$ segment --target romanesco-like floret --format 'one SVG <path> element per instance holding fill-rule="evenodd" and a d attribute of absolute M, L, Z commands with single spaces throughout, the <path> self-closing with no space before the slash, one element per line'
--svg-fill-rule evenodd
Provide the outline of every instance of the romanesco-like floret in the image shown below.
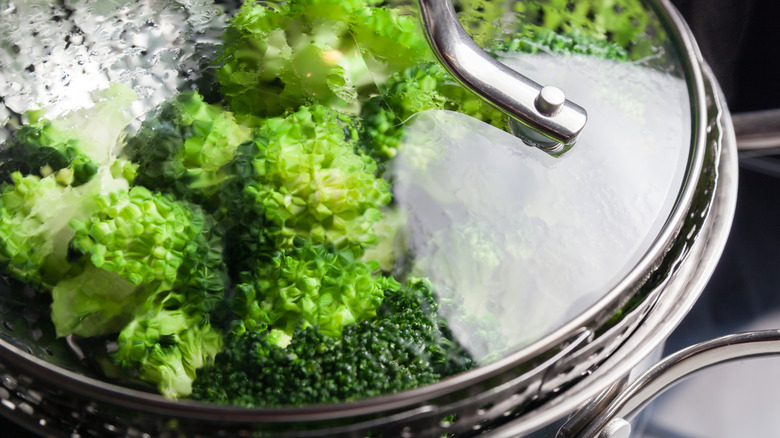
<path fill-rule="evenodd" d="M 115 83 L 109 87 L 91 94 L 95 104 L 90 107 L 71 112 L 50 120 L 38 117 L 32 112 L 30 123 L 23 125 L 10 142 L 9 147 L 0 152 L 0 172 L 6 180 L 15 171 L 44 177 L 63 168 L 67 170 L 60 175 L 61 180 L 67 177 L 66 183 L 76 185 L 83 184 L 96 174 L 99 167 L 113 164 L 121 148 L 124 135 L 124 130 L 133 118 L 129 108 L 137 97 L 134 91 L 123 84 Z M 132 176 L 132 167 L 115 171 L 126 178 Z"/>
<path fill-rule="evenodd" d="M 184 92 L 162 105 L 158 112 L 145 120 L 139 132 L 129 138 L 123 154 L 139 166 L 136 183 L 154 190 L 172 193 L 181 199 L 188 199 L 213 207 L 220 203 L 218 198 L 222 185 L 233 176 L 228 165 L 233 161 L 238 146 L 252 138 L 253 125 L 261 122 L 250 117 L 237 118 L 230 112 L 215 104 L 207 104 L 197 92 Z"/>
<path fill-rule="evenodd" d="M 302 108 L 283 117 L 268 119 L 252 145 L 245 150 L 251 161 L 244 164 L 251 166 L 254 181 L 249 181 L 243 188 L 247 204 L 266 219 L 265 233 L 275 248 L 290 248 L 295 237 L 304 237 L 318 243 L 332 244 L 339 248 L 360 247 L 376 240 L 370 226 L 381 217 L 381 209 L 390 201 L 391 195 L 388 183 L 375 175 L 376 164 L 371 158 L 355 151 L 357 136 L 352 120 L 336 110 L 317 105 Z"/>
<path fill-rule="evenodd" d="M 198 208 L 136 185 L 128 191 L 112 193 L 99 199 L 100 209 L 84 220 L 72 220 L 70 225 L 76 232 L 70 244 L 73 259 L 83 258 L 88 262 L 87 269 L 61 281 L 53 287 L 52 319 L 59 336 L 74 333 L 83 336 L 94 336 L 113 332 L 150 306 L 163 300 L 179 302 L 197 301 L 203 311 L 210 311 L 221 300 L 227 287 L 227 275 L 222 256 L 222 242 L 211 234 L 215 232 L 208 217 Z"/>
<path fill-rule="evenodd" d="M 245 281 L 236 286 L 236 304 L 234 308 L 246 327 L 251 330 L 278 329 L 290 334 L 300 323 L 304 327 L 317 326 L 323 334 L 334 336 L 339 334 L 346 325 L 374 317 L 386 291 L 399 288 L 398 284 L 392 278 L 372 275 L 377 265 L 356 259 L 352 251 L 334 251 L 324 246 L 297 239 L 297 246 L 291 249 L 277 252 L 271 259 L 260 263 L 255 271 L 243 274 Z"/>

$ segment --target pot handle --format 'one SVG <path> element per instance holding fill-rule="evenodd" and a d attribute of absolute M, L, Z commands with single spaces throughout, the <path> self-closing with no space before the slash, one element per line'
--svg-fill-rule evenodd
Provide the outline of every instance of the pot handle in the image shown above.
<path fill-rule="evenodd" d="M 628 421 L 657 396 L 686 377 L 709 367 L 743 359 L 780 355 L 780 330 L 754 331 L 729 335 L 711 340 L 689 347 L 671 355 L 659 362 L 644 373 L 601 410 L 596 410 L 585 407 L 570 417 L 557 434 L 557 438 L 628 438 L 632 427 Z"/>
<path fill-rule="evenodd" d="M 555 156 L 562 154 L 573 145 L 587 121 L 587 113 L 582 107 L 568 100 L 559 88 L 552 86 L 542 86 L 498 61 L 483 51 L 466 32 L 457 18 L 451 0 L 418 0 L 422 25 L 431 48 L 441 63 L 455 79 L 483 99 L 509 116 L 511 132 L 528 144 L 539 148 Z"/>

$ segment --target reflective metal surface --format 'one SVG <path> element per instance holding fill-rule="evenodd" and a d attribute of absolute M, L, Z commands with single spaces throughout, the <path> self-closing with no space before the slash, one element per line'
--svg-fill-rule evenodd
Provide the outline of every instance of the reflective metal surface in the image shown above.
<path fill-rule="evenodd" d="M 481 97 L 508 115 L 513 133 L 527 143 L 555 155 L 563 153 L 573 145 L 587 122 L 587 113 L 582 107 L 566 99 L 562 90 L 552 86 L 542 86 L 497 61 L 477 46 L 458 21 L 451 0 L 418 0 L 422 22 L 431 46 L 438 59 L 457 80 Z"/>

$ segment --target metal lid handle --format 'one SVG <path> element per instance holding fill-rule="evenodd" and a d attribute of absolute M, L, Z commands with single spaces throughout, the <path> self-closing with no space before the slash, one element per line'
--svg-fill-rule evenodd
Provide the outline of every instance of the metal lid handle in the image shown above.
<path fill-rule="evenodd" d="M 429 42 L 438 59 L 454 78 L 483 99 L 508 115 L 512 132 L 527 143 L 558 156 L 573 145 L 587 121 L 587 113 L 582 107 L 566 99 L 563 91 L 553 86 L 542 86 L 496 60 L 483 51 L 466 32 L 458 20 L 450 0 L 418 0 L 423 25 Z"/>

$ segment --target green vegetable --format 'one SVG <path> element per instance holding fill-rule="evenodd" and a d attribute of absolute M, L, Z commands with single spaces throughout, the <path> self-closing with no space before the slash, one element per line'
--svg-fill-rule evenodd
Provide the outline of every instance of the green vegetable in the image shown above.
<path fill-rule="evenodd" d="M 582 0 L 575 2 L 564 0 L 532 0 L 514 3 L 521 34 L 528 37 L 539 31 L 546 33 L 553 31 L 559 34 L 577 39 L 584 36 L 589 44 L 593 41 L 605 42 L 619 47 L 626 51 L 629 59 L 637 60 L 654 55 L 659 48 L 663 46 L 665 33 L 653 28 L 653 23 L 645 5 L 639 0 Z"/>
<path fill-rule="evenodd" d="M 243 274 L 249 282 L 240 283 L 236 288 L 236 311 L 249 329 L 262 330 L 268 327 L 281 330 L 290 335 L 300 324 L 304 329 L 315 325 L 323 335 L 336 336 L 347 325 L 374 317 L 386 290 L 397 289 L 398 285 L 393 279 L 373 275 L 376 266 L 358 260 L 351 251 L 332 251 L 321 245 L 314 245 L 299 238 L 297 246 L 291 249 L 277 252 L 271 259 L 259 265 L 255 272 Z"/>
<path fill-rule="evenodd" d="M 69 243 L 76 231 L 69 227 L 70 220 L 85 219 L 100 209 L 97 197 L 127 190 L 128 184 L 126 180 L 113 178 L 108 171 L 99 172 L 89 182 L 76 187 L 61 184 L 59 180 L 60 173 L 42 178 L 32 175 L 23 176 L 20 172 L 11 173 L 11 183 L 4 183 L 0 189 L 0 263 L 4 272 L 39 287 L 51 288 L 74 268 L 69 258 Z"/>
<path fill-rule="evenodd" d="M 234 160 L 237 147 L 252 138 L 253 126 L 262 122 L 244 116 L 240 120 L 217 104 L 207 104 L 197 92 L 184 92 L 162 105 L 158 112 L 145 120 L 139 132 L 130 138 L 123 150 L 124 155 L 139 165 L 136 183 L 157 191 L 169 192 L 180 198 L 193 200 L 203 204 L 213 206 L 219 203 L 220 190 L 225 181 L 233 177 L 229 164 Z"/>
<path fill-rule="evenodd" d="M 141 379 L 156 383 L 161 394 L 172 400 L 192 394 L 192 384 L 195 379 L 197 370 L 213 362 L 223 343 L 221 334 L 210 325 L 208 318 L 204 318 L 202 313 L 189 308 L 169 310 L 163 306 L 138 316 L 128 323 L 122 330 L 118 338 L 118 349 L 114 355 L 119 364 L 129 368 L 138 370 L 138 375 Z"/>
<path fill-rule="evenodd" d="M 393 203 L 388 167 L 402 144 L 405 126 L 419 112 L 431 109 L 459 111 L 506 130 L 506 117 L 454 81 L 434 60 L 409 5 L 400 6 L 377 0 L 292 0 L 275 2 L 246 2 L 230 23 L 214 73 L 220 93 L 207 103 L 197 91 L 183 91 L 146 115 L 139 130 L 125 138 L 135 94 L 124 85 L 114 85 L 94 95 L 95 105 L 48 121 L 33 113 L 0 153 L 0 271 L 51 296 L 51 318 L 59 336 L 71 335 L 117 341 L 110 357 L 132 378 L 150 382 L 167 398 L 192 397 L 201 400 L 250 406 L 294 405 L 352 400 L 415 388 L 475 367 L 489 353 L 503 349 L 490 314 L 466 319 L 465 305 L 491 313 L 484 303 L 467 303 L 450 292 L 456 287 L 409 277 L 408 270 L 429 268 L 449 256 L 464 282 L 483 280 L 498 257 L 493 248 L 460 238 L 481 240 L 477 234 L 442 238 L 428 253 L 411 254 L 404 240 L 406 213 Z M 648 20 L 629 0 L 511 2 L 527 22 L 518 27 L 505 12 L 508 1 L 460 0 L 457 16 L 490 53 L 505 51 L 580 53 L 622 60 L 648 55 Z M 436 151 L 417 144 L 423 157 Z M 471 348 L 467 353 L 452 333 Z"/>
<path fill-rule="evenodd" d="M 117 83 L 104 90 L 93 93 L 92 98 L 95 104 L 88 108 L 71 112 L 52 120 L 37 118 L 36 114 L 30 113 L 31 122 L 22 126 L 8 147 L 0 153 L 0 174 L 7 180 L 14 171 L 45 177 L 54 172 L 62 170 L 58 176 L 61 182 L 76 185 L 83 184 L 96 174 L 99 166 L 113 164 L 117 153 L 117 147 L 121 142 L 124 129 L 133 118 L 129 111 L 129 107 L 136 99 L 136 93 L 126 86 Z M 123 168 L 124 162 L 115 167 L 115 173 L 132 180 L 133 167 Z"/>
<path fill-rule="evenodd" d="M 376 240 L 370 228 L 381 216 L 381 210 L 390 200 L 389 184 L 375 175 L 376 163 L 369 157 L 356 152 L 357 136 L 353 120 L 337 111 L 320 105 L 302 107 L 282 117 L 269 118 L 259 130 L 254 142 L 241 151 L 245 154 L 243 169 L 236 171 L 243 175 L 251 174 L 251 180 L 240 181 L 246 205 L 256 213 L 264 216 L 266 224 L 265 233 L 276 248 L 290 248 L 294 239 L 299 236 L 320 243 L 332 244 L 341 249 L 366 246 Z"/>
<path fill-rule="evenodd" d="M 430 52 L 414 18 L 402 15 L 400 10 L 380 7 L 378 1 L 346 0 L 294 0 L 270 4 L 246 2 L 232 22 L 226 37 L 226 43 L 217 78 L 231 110 L 263 117 L 276 116 L 308 103 L 319 103 L 329 106 L 347 107 L 356 103 L 358 98 L 376 90 L 376 77 L 414 64 L 430 57 Z"/>
<path fill-rule="evenodd" d="M 404 125 L 417 112 L 433 109 L 441 109 L 461 112 L 501 128 L 507 128 L 507 116 L 486 103 L 469 90 L 453 80 L 440 64 L 434 63 L 427 63 L 405 69 L 391 76 L 385 85 L 385 92 L 368 100 L 363 106 L 361 113 L 363 121 L 361 128 L 361 145 L 380 165 L 384 165 L 395 156 L 403 139 Z"/>
<path fill-rule="evenodd" d="M 222 353 L 217 356 L 213 364 L 201 369 L 194 383 L 192 397 L 199 400 L 246 406 L 274 406 L 347 401 L 410 389 L 425 385 L 474 367 L 476 363 L 451 337 L 444 320 L 439 317 L 436 301 L 428 284 L 421 280 L 411 280 L 406 288 L 388 289 L 375 319 L 347 325 L 339 336 L 330 337 L 314 327 L 296 329 L 286 347 L 280 347 L 269 333 L 251 330 L 230 337 Z"/>

